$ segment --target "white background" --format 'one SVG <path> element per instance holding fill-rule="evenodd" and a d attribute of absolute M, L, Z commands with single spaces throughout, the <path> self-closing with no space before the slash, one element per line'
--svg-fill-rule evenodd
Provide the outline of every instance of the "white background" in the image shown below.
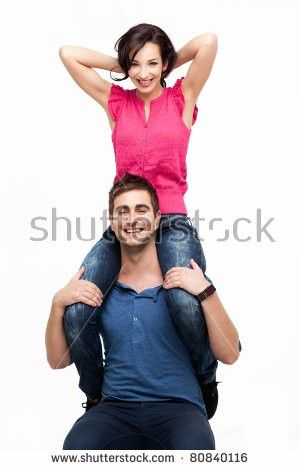
<path fill-rule="evenodd" d="M 243 348 L 240 358 L 233 366 L 220 365 L 218 374 L 220 398 L 219 408 L 211 423 L 218 450 L 254 452 L 272 456 L 280 448 L 287 457 L 297 449 L 299 438 L 298 336 L 299 332 L 298 273 L 299 251 L 298 195 L 299 123 L 299 23 L 300 3 L 296 1 L 264 1 L 244 0 L 164 2 L 73 0 L 32 1 L 7 3 L 1 7 L 1 174 L 1 351 L 0 448 L 7 449 L 59 451 L 71 426 L 83 411 L 80 405 L 85 397 L 78 387 L 78 376 L 74 365 L 63 370 L 51 370 L 46 361 L 44 334 L 53 294 L 67 282 L 96 240 L 80 241 L 75 234 L 75 217 L 81 218 L 83 236 L 88 236 L 91 217 L 99 217 L 107 206 L 107 197 L 114 175 L 114 159 L 108 122 L 103 109 L 74 83 L 59 59 L 58 50 L 62 44 L 82 45 L 112 55 L 115 41 L 132 25 L 144 22 L 156 24 L 166 30 L 177 49 L 193 37 L 204 32 L 215 32 L 219 40 L 219 47 L 213 71 L 198 100 L 199 114 L 192 132 L 188 156 L 188 191 L 186 199 L 190 216 L 197 208 L 207 221 L 200 226 L 207 263 L 207 273 L 214 280 L 227 311 L 238 328 Z M 51 210 L 55 206 L 58 214 L 72 220 L 72 241 L 67 241 L 64 221 L 58 223 L 58 240 L 51 240 Z M 261 207 L 264 223 L 272 216 L 275 220 L 268 226 L 274 242 L 263 235 L 261 242 L 256 241 L 256 209 Z M 50 231 L 45 241 L 29 240 L 42 235 L 30 227 L 31 219 L 38 216 L 48 218 L 41 225 Z M 239 217 L 251 218 L 251 224 L 240 224 L 240 237 L 252 236 L 248 243 L 233 239 L 232 224 Z M 175 70 L 167 80 L 169 87 L 188 70 L 186 66 Z M 208 231 L 208 220 L 220 216 L 224 223 L 212 231 Z M 229 240 L 218 243 L 217 238 L 223 236 L 222 227 L 230 230 Z M 121 84 L 129 89 L 132 84 L 128 81 Z M 97 239 L 102 234 L 99 221 Z"/>

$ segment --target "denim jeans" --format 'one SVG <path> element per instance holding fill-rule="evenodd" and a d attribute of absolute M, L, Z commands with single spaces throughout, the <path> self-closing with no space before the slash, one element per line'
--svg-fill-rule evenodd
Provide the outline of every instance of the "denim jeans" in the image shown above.
<path fill-rule="evenodd" d="M 72 359 L 76 366 L 80 377 L 79 388 L 91 399 L 101 397 L 101 393 L 103 378 L 103 353 L 96 318 L 97 309 L 82 303 L 76 303 L 67 307 L 63 316 L 64 327 L 69 346 Z M 200 384 L 208 383 L 214 380 L 218 363 L 212 352 L 210 347 L 205 319 L 201 305 L 197 298 L 183 289 L 179 288 L 165 289 L 167 306 L 176 329 L 191 354 L 193 365 Z M 172 267 L 190 267 L 190 259 L 193 258 L 205 274 L 206 268 L 206 262 L 202 247 L 196 230 L 192 224 L 191 219 L 184 214 L 163 214 L 158 228 L 156 232 L 156 244 L 159 262 L 163 276 Z M 86 270 L 81 277 L 94 283 L 100 288 L 104 295 L 104 300 L 113 284 L 117 279 L 121 266 L 120 243 L 109 226 L 99 241 L 95 244 L 82 263 Z"/>
<path fill-rule="evenodd" d="M 94 406 L 80 417 L 74 424 L 64 440 L 63 450 L 100 450 L 107 449 L 111 450 L 158 449 L 190 450 L 194 449 L 201 450 L 215 449 L 215 439 L 209 423 L 206 417 L 196 405 L 189 402 L 176 402 L 172 401 L 156 402 L 149 402 L 103 401 Z"/>

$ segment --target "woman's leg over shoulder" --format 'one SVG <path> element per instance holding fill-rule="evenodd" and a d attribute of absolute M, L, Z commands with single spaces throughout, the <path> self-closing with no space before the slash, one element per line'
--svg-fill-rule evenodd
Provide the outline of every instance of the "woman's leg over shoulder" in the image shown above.
<path fill-rule="evenodd" d="M 185 290 L 180 288 L 173 288 L 166 290 L 166 299 L 169 310 L 173 320 L 178 328 L 186 345 L 190 351 L 197 374 L 208 374 L 207 381 L 213 380 L 217 366 L 217 362 L 212 353 L 209 343 L 206 323 L 203 311 L 201 305 L 196 297 Z M 204 253 L 198 236 L 195 230 L 188 221 L 186 217 L 175 219 L 171 224 L 164 222 L 160 232 L 162 237 L 158 237 L 157 248 L 158 256 L 163 276 L 171 268 L 175 266 L 180 267 L 187 267 L 191 268 L 190 263 L 192 257 L 205 273 L 206 267 L 206 263 Z"/>
<path fill-rule="evenodd" d="M 73 361 L 78 371 L 80 378 L 79 386 L 90 399 L 98 398 L 101 390 L 103 378 L 103 362 L 102 347 L 99 334 L 98 322 L 99 308 L 95 308 L 82 303 L 77 303 L 66 307 L 63 320 L 65 331 Z M 119 243 L 112 233 L 108 229 L 103 236 L 92 248 L 81 264 L 85 267 L 85 271 L 80 278 L 95 283 L 102 291 L 105 296 L 118 275 L 120 268 L 120 248 Z"/>

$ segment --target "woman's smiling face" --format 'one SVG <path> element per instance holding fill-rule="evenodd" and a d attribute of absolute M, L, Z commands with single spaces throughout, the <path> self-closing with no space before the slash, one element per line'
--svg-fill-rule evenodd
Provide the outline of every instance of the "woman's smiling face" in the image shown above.
<path fill-rule="evenodd" d="M 147 42 L 137 53 L 131 63 L 131 66 L 128 71 L 129 76 L 140 94 L 150 96 L 162 88 L 160 81 L 162 73 L 164 69 L 160 49 L 158 45 L 150 42 Z"/>

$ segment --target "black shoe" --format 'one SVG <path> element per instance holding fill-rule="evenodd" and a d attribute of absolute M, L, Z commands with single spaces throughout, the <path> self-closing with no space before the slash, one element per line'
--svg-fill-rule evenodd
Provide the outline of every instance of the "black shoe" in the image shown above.
<path fill-rule="evenodd" d="M 207 414 L 207 419 L 210 420 L 214 415 L 217 409 L 218 403 L 218 392 L 217 385 L 221 382 L 213 381 L 212 382 L 205 384 L 200 384 L 201 389 L 205 406 Z"/>
<path fill-rule="evenodd" d="M 87 400 L 87 401 L 82 403 L 82 407 L 85 408 L 86 413 L 90 408 L 91 408 L 99 403 L 100 399 L 99 400 L 98 402 L 93 402 L 88 399 Z"/>

